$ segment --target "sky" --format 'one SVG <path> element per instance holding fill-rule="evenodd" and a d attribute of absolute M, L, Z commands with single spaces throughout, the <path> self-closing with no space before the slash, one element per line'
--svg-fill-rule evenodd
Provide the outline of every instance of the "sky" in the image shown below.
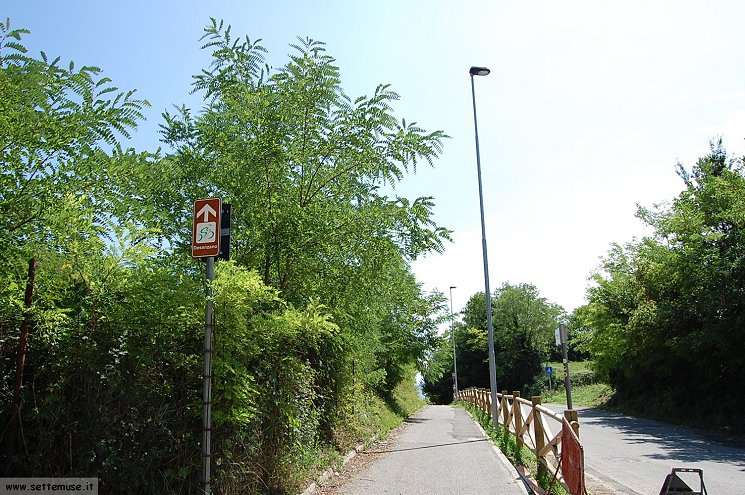
<path fill-rule="evenodd" d="M 25 40 L 28 48 L 83 65 L 97 65 L 122 89 L 135 89 L 153 105 L 128 145 L 144 150 L 157 148 L 161 113 L 177 103 L 199 108 L 199 98 L 189 94 L 191 77 L 210 61 L 197 40 L 210 17 L 223 18 L 236 33 L 262 39 L 272 65 L 282 66 L 297 35 L 324 41 L 341 69 L 345 92 L 352 96 L 370 94 L 378 83 L 389 83 L 401 95 L 396 114 L 427 129 L 442 129 L 449 135 L 444 152 L 433 168 L 423 165 L 396 187 L 396 195 L 435 197 L 437 222 L 453 230 L 453 241 L 444 252 L 414 261 L 413 268 L 425 290 L 453 291 L 454 310 L 461 309 L 470 295 L 484 288 L 469 66 L 489 66 L 491 75 L 475 79 L 491 288 L 507 283 L 533 282 L 547 298 L 571 310 L 583 303 L 589 277 L 612 242 L 627 242 L 649 232 L 634 215 L 638 204 L 649 206 L 671 200 L 683 187 L 674 169 L 678 161 L 689 167 L 708 150 L 710 140 L 719 136 L 734 155 L 745 153 L 745 1 L 541 1 L 336 1 L 208 2 L 133 0 L 129 2 L 2 0 L 0 15 L 33 32 Z"/>

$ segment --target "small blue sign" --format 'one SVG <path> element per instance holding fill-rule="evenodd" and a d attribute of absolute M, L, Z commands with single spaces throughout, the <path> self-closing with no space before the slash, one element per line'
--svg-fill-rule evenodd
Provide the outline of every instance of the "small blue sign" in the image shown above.
<path fill-rule="evenodd" d="M 546 372 L 548 375 L 552 375 L 553 373 L 553 368 L 551 367 L 546 367 Z"/>

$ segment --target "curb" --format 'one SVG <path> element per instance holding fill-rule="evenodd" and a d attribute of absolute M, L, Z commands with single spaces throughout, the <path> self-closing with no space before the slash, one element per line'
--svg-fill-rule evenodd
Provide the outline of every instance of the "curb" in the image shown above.
<path fill-rule="evenodd" d="M 330 479 L 337 471 L 332 467 L 323 471 L 316 481 L 311 483 L 300 495 L 313 495 L 318 488 L 318 484 L 321 484 Z M 344 457 L 341 465 L 339 469 L 343 468 L 347 464 L 360 452 L 364 449 L 364 444 L 361 443 L 356 445 L 354 449 L 350 450 Z M 369 443 L 377 442 L 377 435 L 370 439 Z"/>
<path fill-rule="evenodd" d="M 414 417 L 422 411 L 426 406 L 426 404 L 401 420 L 401 424 L 392 429 L 386 434 L 384 439 L 381 439 L 379 434 L 376 434 L 366 440 L 362 443 L 358 443 L 353 449 L 346 453 L 338 470 L 332 467 L 322 472 L 320 476 L 298 495 L 314 495 L 318 489 L 318 485 L 327 481 L 336 474 L 339 474 L 340 470 L 345 466 L 361 452 L 365 449 L 365 445 L 370 446 L 379 441 L 389 438 L 395 431 L 403 426 L 408 418 Z"/>
<path fill-rule="evenodd" d="M 522 475 L 518 472 L 516 468 L 506 457 L 487 434 L 477 420 L 476 421 L 470 413 L 464 409 L 464 410 L 469 416 L 477 427 L 485 439 L 488 440 L 492 450 L 496 453 L 497 457 L 509 471 L 514 472 L 515 477 L 512 482 L 519 487 L 524 495 L 530 495 L 525 485 L 525 481 Z"/>
<path fill-rule="evenodd" d="M 381 440 L 380 435 L 376 434 L 364 442 L 358 444 L 344 456 L 340 469 L 347 465 L 358 453 L 365 449 L 365 445 L 369 446 Z M 314 495 L 319 485 L 330 479 L 330 478 L 339 472 L 332 467 L 322 472 L 320 476 L 313 482 L 302 492 L 298 495 Z M 392 429 L 386 434 L 385 438 L 389 438 L 393 433 L 396 430 L 405 424 L 405 420 L 418 414 L 425 406 L 422 406 L 401 421 L 401 423 L 397 427 Z"/>

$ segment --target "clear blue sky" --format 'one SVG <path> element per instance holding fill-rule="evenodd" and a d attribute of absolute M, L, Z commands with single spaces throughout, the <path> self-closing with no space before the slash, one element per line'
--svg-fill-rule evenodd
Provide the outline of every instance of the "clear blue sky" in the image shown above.
<path fill-rule="evenodd" d="M 476 64 L 491 67 L 492 75 L 477 80 L 478 102 L 492 288 L 505 281 L 536 283 L 546 296 L 570 309 L 582 303 L 588 275 L 612 241 L 625 242 L 644 231 L 634 216 L 635 203 L 648 204 L 671 199 L 682 187 L 673 170 L 678 159 L 689 165 L 706 150 L 710 139 L 721 134 L 729 148 L 742 154 L 745 134 L 745 2 L 658 1 L 514 2 L 501 1 L 245 2 L 129 1 L 4 1 L 0 14 L 33 31 L 25 41 L 33 51 L 102 67 L 120 88 L 135 88 L 154 105 L 130 144 L 141 149 L 157 147 L 160 113 L 174 104 L 200 105 L 189 93 L 191 76 L 208 62 L 197 41 L 209 16 L 226 19 L 236 32 L 263 39 L 273 66 L 284 64 L 289 45 L 299 34 L 324 41 L 342 69 L 345 91 L 351 95 L 370 93 L 377 83 L 391 83 L 400 94 L 399 115 L 431 129 L 442 128 L 452 137 L 435 169 L 422 168 L 398 188 L 401 195 L 435 195 L 438 222 L 453 229 L 455 242 L 443 256 L 431 256 L 414 264 L 415 271 L 427 290 L 455 285 L 456 311 L 471 293 L 483 289 L 473 135 L 468 67 Z"/>

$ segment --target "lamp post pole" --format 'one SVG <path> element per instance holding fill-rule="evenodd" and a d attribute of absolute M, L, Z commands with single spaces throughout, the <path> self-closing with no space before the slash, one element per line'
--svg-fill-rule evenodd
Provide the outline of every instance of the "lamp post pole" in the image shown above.
<path fill-rule="evenodd" d="M 485 228 L 482 179 L 480 161 L 480 154 L 477 121 L 475 93 L 474 76 L 485 76 L 489 74 L 490 70 L 484 67 L 471 67 L 469 71 L 471 82 L 473 108 L 476 154 L 480 209 L 480 214 L 482 237 L 483 266 L 484 272 L 487 325 L 488 334 L 489 370 L 491 401 L 491 405 L 490 410 L 493 423 L 498 425 L 497 408 L 497 391 L 496 368 L 494 345 L 494 337 L 490 288 L 489 280 L 487 246 Z"/>
<path fill-rule="evenodd" d="M 458 392 L 457 358 L 456 357 L 456 342 L 454 332 L 455 328 L 453 319 L 453 311 L 452 290 L 457 286 L 449 286 L 450 300 L 450 305 L 451 327 L 451 335 L 453 350 L 453 376 L 454 400 L 457 398 Z"/>

